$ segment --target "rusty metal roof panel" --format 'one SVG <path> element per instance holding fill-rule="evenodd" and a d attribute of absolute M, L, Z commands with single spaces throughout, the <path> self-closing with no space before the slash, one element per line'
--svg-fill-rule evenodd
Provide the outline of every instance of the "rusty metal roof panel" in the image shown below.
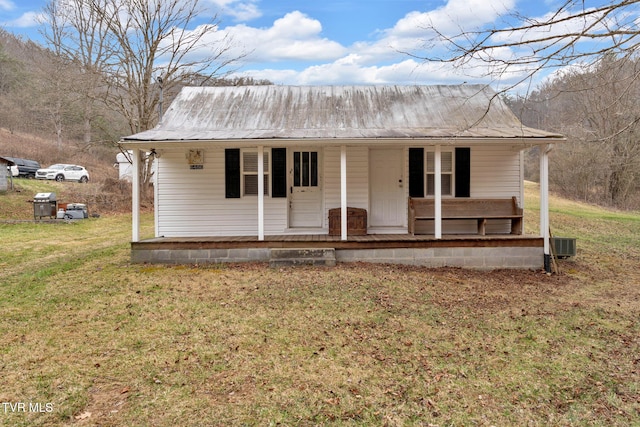
<path fill-rule="evenodd" d="M 273 86 L 195 87 L 184 87 L 164 115 L 162 123 L 150 130 L 123 138 L 124 142 L 143 141 L 194 141 L 280 139 L 334 139 L 457 138 L 561 138 L 561 135 L 524 127 L 496 93 L 486 85 L 430 86 Z"/>

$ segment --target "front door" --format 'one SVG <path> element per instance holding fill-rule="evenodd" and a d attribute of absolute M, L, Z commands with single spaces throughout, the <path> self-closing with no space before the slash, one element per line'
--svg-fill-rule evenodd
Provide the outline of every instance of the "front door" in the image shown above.
<path fill-rule="evenodd" d="M 320 174 L 321 166 L 320 151 L 312 149 L 307 149 L 301 150 L 293 149 L 289 151 L 290 188 L 289 201 L 290 210 L 289 213 L 289 226 L 293 228 L 296 227 L 321 227 L 323 214 L 322 197 L 321 178 Z"/>
<path fill-rule="evenodd" d="M 371 149 L 370 154 L 370 205 L 369 222 L 371 227 L 402 227 L 406 218 L 406 204 L 402 169 L 403 149 Z"/>

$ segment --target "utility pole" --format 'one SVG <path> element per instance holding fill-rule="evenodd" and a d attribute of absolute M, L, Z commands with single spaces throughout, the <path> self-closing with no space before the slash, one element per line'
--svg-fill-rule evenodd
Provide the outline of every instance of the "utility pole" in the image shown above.
<path fill-rule="evenodd" d="M 163 113 L 163 78 L 160 76 L 156 78 L 159 85 L 159 124 L 162 123 Z"/>

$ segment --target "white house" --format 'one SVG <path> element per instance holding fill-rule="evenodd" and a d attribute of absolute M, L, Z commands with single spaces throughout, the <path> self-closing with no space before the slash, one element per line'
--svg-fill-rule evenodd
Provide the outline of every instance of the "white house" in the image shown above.
<path fill-rule="evenodd" d="M 138 158 L 141 152 L 153 152 L 157 163 L 155 194 L 155 238 L 139 241 L 139 217 L 138 170 L 134 169 L 132 260 L 147 262 L 206 262 L 268 260 L 276 248 L 330 248 L 339 262 L 351 260 L 489 268 L 508 267 L 541 268 L 549 256 L 547 190 L 548 152 L 563 136 L 523 126 L 497 95 L 486 85 L 460 85 L 456 86 L 284 86 L 189 87 L 181 91 L 156 128 L 123 138 L 121 144 Z M 541 197 L 540 233 L 534 236 L 522 235 L 521 209 L 523 202 L 523 150 L 540 145 Z M 496 214 L 505 200 L 517 203 L 512 212 Z"/>

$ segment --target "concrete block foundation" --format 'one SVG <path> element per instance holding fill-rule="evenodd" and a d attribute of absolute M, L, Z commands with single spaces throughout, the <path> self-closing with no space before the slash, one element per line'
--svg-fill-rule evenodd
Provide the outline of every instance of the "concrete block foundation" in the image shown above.
<path fill-rule="evenodd" d="M 332 248 L 328 250 L 320 250 L 319 262 L 325 265 L 331 265 L 336 262 L 362 262 L 400 264 L 430 267 L 455 267 L 484 270 L 509 268 L 518 269 L 544 269 L 544 256 L 542 246 L 468 247 L 447 247 L 345 248 Z M 157 247 L 159 246 L 132 245 L 131 258 L 132 263 L 167 264 L 197 264 L 239 262 L 270 262 L 274 265 L 283 265 L 287 262 L 273 262 L 274 258 L 271 254 L 279 251 L 268 247 L 222 248 Z M 302 265 L 317 264 L 313 262 L 289 262 L 290 265 Z M 335 254 L 335 261 L 329 260 L 328 253 Z"/>

